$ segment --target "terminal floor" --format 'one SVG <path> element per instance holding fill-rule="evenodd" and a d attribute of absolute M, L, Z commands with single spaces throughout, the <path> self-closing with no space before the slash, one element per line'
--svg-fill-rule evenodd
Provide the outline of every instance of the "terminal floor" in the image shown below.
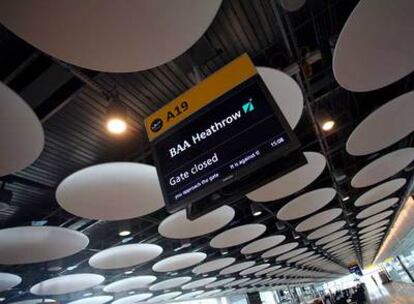
<path fill-rule="evenodd" d="M 375 286 L 377 285 L 371 285 L 367 286 L 369 298 L 370 299 L 369 304 L 407 304 L 409 303 L 414 304 L 414 284 L 400 283 L 392 283 L 390 284 Z"/>

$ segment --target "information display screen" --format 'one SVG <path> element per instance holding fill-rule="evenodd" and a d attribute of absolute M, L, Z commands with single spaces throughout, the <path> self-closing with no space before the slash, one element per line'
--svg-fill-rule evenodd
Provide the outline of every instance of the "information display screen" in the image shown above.
<path fill-rule="evenodd" d="M 214 192 L 237 179 L 241 178 L 253 170 L 258 170 L 293 145 L 291 130 L 259 75 L 256 75 L 207 105 L 167 132 L 153 142 L 153 148 L 160 181 L 169 210 L 174 210 L 185 204 L 198 200 Z M 185 102 L 180 105 L 181 110 L 185 111 L 186 106 Z"/>

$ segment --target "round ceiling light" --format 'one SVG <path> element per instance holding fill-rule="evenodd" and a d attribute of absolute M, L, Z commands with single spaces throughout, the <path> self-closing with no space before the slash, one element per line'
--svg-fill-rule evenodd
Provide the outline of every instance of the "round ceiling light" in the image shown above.
<path fill-rule="evenodd" d="M 414 115 L 414 90 L 392 100 L 379 108 L 373 112 L 366 118 L 354 129 L 347 142 L 346 149 L 349 154 L 357 156 L 365 155 L 377 152 L 394 144 L 410 134 L 414 131 L 414 123 L 412 118 Z M 391 124 L 387 123 L 398 117 L 398 123 Z"/>
<path fill-rule="evenodd" d="M 319 210 L 331 202 L 334 198 L 336 194 L 335 189 L 331 188 L 320 188 L 303 194 L 289 202 L 281 208 L 277 214 L 277 218 L 284 221 L 293 220 L 309 215 Z"/>
<path fill-rule="evenodd" d="M 87 247 L 89 240 L 87 236 L 80 232 L 66 228 L 47 226 L 38 227 L 32 226 L 25 226 L 21 227 L 0 229 L 0 264 L 7 265 L 24 264 L 44 262 L 58 259 L 72 255 L 82 250 Z"/>
<path fill-rule="evenodd" d="M 257 202 L 269 202 L 289 196 L 301 190 L 310 184 L 318 178 L 325 168 L 326 164 L 326 159 L 322 154 L 314 152 L 304 152 L 304 155 L 308 163 L 306 164 L 259 188 L 245 195 L 251 200 Z"/>
<path fill-rule="evenodd" d="M 266 226 L 261 224 L 247 224 L 232 228 L 221 233 L 215 236 L 210 242 L 211 247 L 220 249 L 225 248 L 236 246 L 245 243 L 254 239 L 258 237 L 263 234 L 266 230 Z"/>
<path fill-rule="evenodd" d="M 116 269 L 130 267 L 142 264 L 148 262 L 152 260 L 161 254 L 163 250 L 160 246 L 152 244 L 128 244 L 109 248 L 101 251 L 93 255 L 89 260 L 89 265 L 94 268 L 101 269 Z"/>
<path fill-rule="evenodd" d="M 56 198 L 61 207 L 72 214 L 89 219 L 112 220 L 117 220 L 128 219 L 142 216 L 153 212 L 163 207 L 164 202 L 155 167 L 144 164 L 124 162 L 116 162 L 97 165 L 86 168 L 74 173 L 62 181 L 59 185 L 56 192 Z"/>
<path fill-rule="evenodd" d="M 351 181 L 351 185 L 355 188 L 360 188 L 370 186 L 383 181 L 399 172 L 409 165 L 410 163 L 414 161 L 414 148 L 403 148 L 389 153 L 375 160 L 364 167 L 353 177 Z"/>
<path fill-rule="evenodd" d="M 413 21 L 410 12 L 414 11 L 414 3 L 409 0 L 397 0 L 393 1 L 383 0 L 365 0 L 358 3 L 346 22 L 337 41 L 333 57 L 333 69 L 334 75 L 339 84 L 347 90 L 361 92 L 375 90 L 388 85 L 411 73 L 414 69 L 414 64 L 412 59 L 413 41 L 406 41 L 405 37 L 412 36 Z"/>
<path fill-rule="evenodd" d="M 187 239 L 211 233 L 227 225 L 234 218 L 235 212 L 233 208 L 228 206 L 222 206 L 194 220 L 189 220 L 186 214 L 186 210 L 179 211 L 165 218 L 159 225 L 158 230 L 162 236 L 173 239 Z"/>
<path fill-rule="evenodd" d="M 62 1 L 58 3 L 52 0 L 45 0 L 40 7 L 37 1 L 17 1 L 10 5 L 0 5 L 0 22 L 12 32 L 30 44 L 38 48 L 47 54 L 67 62 L 84 68 L 106 72 L 133 72 L 145 70 L 167 63 L 185 52 L 201 38 L 212 22 L 218 11 L 222 0 L 199 1 L 185 0 L 164 1 L 160 0 L 130 1 L 123 2 L 101 1 L 94 3 L 71 1 Z M 48 33 L 41 36 L 35 33 Z"/>
<path fill-rule="evenodd" d="M 81 274 L 77 274 L 65 275 L 58 277 L 52 278 L 41 282 L 31 287 L 30 292 L 33 294 L 41 296 L 44 295 L 61 295 L 69 293 L 81 291 L 99 285 L 106 279 L 102 276 L 97 274 L 83 273 Z"/>
<path fill-rule="evenodd" d="M 44 146 L 44 134 L 42 126 L 38 118 L 31 108 L 12 90 L 0 82 L 0 136 L 3 140 L 0 143 L 0 176 L 4 176 L 21 170 L 33 163 L 40 155 Z"/>

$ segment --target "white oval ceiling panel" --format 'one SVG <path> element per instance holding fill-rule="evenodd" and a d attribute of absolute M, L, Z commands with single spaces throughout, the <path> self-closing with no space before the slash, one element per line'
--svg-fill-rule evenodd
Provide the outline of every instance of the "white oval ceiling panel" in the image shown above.
<path fill-rule="evenodd" d="M 276 260 L 277 262 L 282 261 L 284 261 L 296 256 L 303 253 L 309 249 L 306 248 L 299 248 L 285 253 L 277 257 Z"/>
<path fill-rule="evenodd" d="M 186 210 L 179 211 L 169 216 L 162 221 L 158 228 L 160 234 L 165 237 L 173 239 L 187 239 L 211 233 L 227 225 L 234 218 L 235 212 L 233 208 L 228 206 L 222 206 L 194 220 L 189 220 L 186 214 Z"/>
<path fill-rule="evenodd" d="M 291 258 L 286 262 L 288 263 L 293 263 L 298 262 L 315 254 L 315 252 L 311 251 L 303 253 Z"/>
<path fill-rule="evenodd" d="M 346 223 L 346 222 L 342 220 L 343 221 L 338 221 L 319 228 L 311 233 L 307 236 L 308 239 L 313 240 L 326 236 L 338 230 L 343 227 Z"/>
<path fill-rule="evenodd" d="M 0 83 L 0 136 L 2 139 L 0 142 L 0 176 L 7 175 L 24 169 L 36 160 L 42 152 L 44 145 L 44 134 L 42 126 L 38 118 L 31 108 L 23 101 L 21 97 L 1 82 Z"/>
<path fill-rule="evenodd" d="M 343 237 L 342 237 L 324 245 L 322 248 L 325 249 L 325 250 L 340 244 L 345 244 L 343 243 L 351 238 L 351 236 L 345 236 Z"/>
<path fill-rule="evenodd" d="M 397 178 L 384 183 L 377 186 L 369 190 L 362 195 L 355 201 L 354 205 L 358 207 L 368 205 L 383 199 L 399 190 L 405 185 L 407 180 L 404 178 Z"/>
<path fill-rule="evenodd" d="M 260 271 L 259 270 L 256 274 L 255 272 L 255 276 L 261 276 L 279 269 L 283 266 L 279 265 L 276 265 L 271 267 L 270 267 Z"/>
<path fill-rule="evenodd" d="M 111 293 L 125 292 L 137 289 L 146 288 L 157 279 L 155 276 L 150 275 L 147 275 L 143 276 L 137 276 L 123 279 L 119 280 L 107 285 L 103 288 L 104 292 Z"/>
<path fill-rule="evenodd" d="M 153 297 L 146 301 L 148 303 L 155 303 L 167 301 L 171 300 L 182 294 L 182 292 L 180 291 L 174 291 L 176 292 L 171 292 L 158 295 Z"/>
<path fill-rule="evenodd" d="M 370 217 L 364 220 L 357 225 L 358 228 L 362 228 L 373 224 L 383 220 L 393 214 L 393 212 L 392 210 L 388 210 Z"/>
<path fill-rule="evenodd" d="M 204 260 L 208 256 L 204 253 L 200 252 L 191 252 L 189 253 L 178 254 L 170 257 L 165 258 L 158 262 L 153 265 L 152 270 L 158 272 L 166 272 L 175 271 L 187 268 L 192 266 L 198 264 Z"/>
<path fill-rule="evenodd" d="M 196 297 L 197 298 L 206 298 L 217 294 L 221 292 L 223 290 L 219 289 L 214 289 L 216 290 L 211 290 L 204 293 Z"/>
<path fill-rule="evenodd" d="M 231 278 L 227 278 L 216 281 L 205 286 L 208 288 L 215 288 L 221 286 L 223 286 L 237 279 L 234 277 L 229 277 Z"/>
<path fill-rule="evenodd" d="M 221 233 L 215 236 L 210 242 L 210 246 L 214 248 L 218 248 L 218 249 L 236 246 L 252 240 L 258 237 L 263 234 L 266 230 L 266 226 L 261 224 L 247 224 L 232 228 Z"/>
<path fill-rule="evenodd" d="M 286 238 L 284 235 L 274 235 L 272 236 L 268 236 L 252 242 L 242 248 L 240 252 L 245 255 L 247 255 L 263 251 L 276 246 L 277 245 L 283 242 Z"/>
<path fill-rule="evenodd" d="M 366 227 L 360 230 L 359 229 L 359 234 L 363 234 L 371 231 L 386 225 L 391 221 L 388 219 L 376 223 Z"/>
<path fill-rule="evenodd" d="M 5 291 L 16 286 L 20 284 L 22 280 L 20 276 L 8 273 L 2 272 L 0 272 L 0 292 Z"/>
<path fill-rule="evenodd" d="M 314 215 L 306 219 L 301 222 L 296 226 L 295 230 L 299 232 L 303 232 L 311 230 L 322 226 L 332 221 L 336 218 L 342 213 L 342 209 L 340 208 L 334 208 L 332 209 L 326 210 L 317 214 Z"/>
<path fill-rule="evenodd" d="M 114 304 L 128 304 L 140 302 L 148 299 L 151 298 L 152 294 L 153 293 L 139 293 L 141 294 L 136 294 L 129 296 L 123 297 L 118 299 L 111 303 Z"/>
<path fill-rule="evenodd" d="M 219 270 L 226 267 L 230 265 L 236 261 L 236 259 L 232 257 L 228 257 L 226 258 L 221 258 L 210 261 L 202 264 L 194 268 L 193 268 L 192 272 L 196 274 L 201 274 L 208 273 L 210 272 Z"/>
<path fill-rule="evenodd" d="M 181 287 L 183 290 L 194 289 L 201 287 L 205 287 L 204 286 L 217 280 L 217 278 L 215 277 L 208 277 L 210 278 L 205 278 L 194 281 L 186 284 Z"/>
<path fill-rule="evenodd" d="M 93 255 L 89 260 L 89 265 L 94 268 L 101 269 L 116 269 L 135 266 L 148 262 L 159 256 L 163 250 L 160 246 L 152 244 L 128 244 L 109 248 L 101 251 Z"/>
<path fill-rule="evenodd" d="M 56 300 L 50 299 L 46 299 L 41 298 L 37 299 L 31 299 L 20 301 L 8 303 L 11 304 L 35 304 L 52 303 L 56 304 Z"/>
<path fill-rule="evenodd" d="M 44 262 L 58 259 L 72 255 L 82 250 L 87 247 L 89 240 L 87 236 L 80 232 L 66 228 L 47 226 L 38 227 L 32 226 L 25 226 L 21 227 L 0 229 L 0 264 L 6 265 L 21 264 Z"/>
<path fill-rule="evenodd" d="M 387 209 L 398 203 L 399 199 L 399 198 L 394 197 L 396 198 L 390 198 L 380 202 L 372 205 L 366 208 L 359 212 L 356 216 L 357 219 L 363 219 L 371 216 L 386 210 Z"/>
<path fill-rule="evenodd" d="M 10 5 L 0 5 L 0 22 L 19 37 L 48 54 L 59 59 L 84 68 L 107 72 L 132 72 L 146 70 L 168 62 L 182 54 L 199 40 L 211 24 L 221 4 L 221 0 L 202 1 L 182 0 L 165 1 L 159 0 L 123 1 L 119 2 L 105 1 L 60 1 L 46 0 L 40 5 L 35 1 L 16 0 Z"/>
<path fill-rule="evenodd" d="M 338 38 L 333 57 L 333 72 L 338 83 L 347 90 L 359 92 L 375 90 L 388 85 L 411 73 L 414 69 L 414 64 L 412 60 L 413 41 L 407 41 L 402 37 L 411 37 L 413 33 L 413 20 L 410 12 L 414 11 L 414 3 L 410 0 L 397 0 L 393 1 L 383 0 L 365 0 L 359 2 L 347 20 Z"/>
<path fill-rule="evenodd" d="M 296 242 L 290 242 L 292 243 L 283 244 L 264 252 L 261 256 L 263 259 L 273 257 L 282 254 L 295 248 L 300 244 Z"/>
<path fill-rule="evenodd" d="M 89 297 L 73 301 L 67 303 L 70 304 L 102 304 L 110 302 L 114 298 L 111 296 L 97 296 L 93 297 Z"/>
<path fill-rule="evenodd" d="M 233 287 L 239 285 L 243 283 L 245 283 L 251 279 L 249 278 L 240 278 L 242 279 L 238 279 L 225 285 L 225 287 Z"/>
<path fill-rule="evenodd" d="M 199 290 L 197 291 L 189 292 L 181 295 L 175 298 L 174 300 L 176 301 L 187 300 L 191 300 L 191 299 L 204 293 L 204 291 L 203 290 Z"/>
<path fill-rule="evenodd" d="M 92 166 L 76 172 L 64 179 L 59 185 L 56 192 L 56 198 L 61 207 L 72 214 L 89 219 L 108 220 L 121 220 L 139 217 L 153 212 L 163 207 L 164 202 L 155 167 L 144 164 L 125 162 L 113 162 Z"/>
<path fill-rule="evenodd" d="M 260 271 L 269 267 L 271 265 L 268 263 L 264 263 L 266 264 L 262 264 L 251 267 L 244 270 L 239 273 L 239 275 L 244 276 L 259 272 Z"/>
<path fill-rule="evenodd" d="M 323 245 L 332 241 L 336 240 L 336 239 L 341 237 L 345 235 L 349 232 L 347 229 L 343 229 L 343 230 L 338 231 L 327 236 L 318 240 L 315 244 L 318 246 L 321 245 Z"/>
<path fill-rule="evenodd" d="M 185 277 L 178 277 L 161 281 L 150 286 L 149 290 L 152 291 L 166 290 L 181 286 L 189 282 L 192 278 L 187 276 Z"/>
<path fill-rule="evenodd" d="M 221 275 L 226 275 L 241 271 L 248 268 L 249 268 L 256 264 L 255 263 L 254 261 L 246 261 L 248 262 L 243 262 L 235 264 L 223 269 L 218 273 Z"/>
<path fill-rule="evenodd" d="M 280 5 L 287 11 L 289 12 L 293 12 L 299 10 L 306 2 L 306 0 L 279 0 Z"/>
<path fill-rule="evenodd" d="M 370 186 L 383 181 L 399 172 L 409 165 L 414 159 L 414 148 L 404 148 L 389 153 L 375 160 L 364 167 L 353 177 L 351 181 L 351 185 L 355 188 L 360 188 Z"/>
<path fill-rule="evenodd" d="M 267 67 L 257 67 L 258 74 L 260 75 L 269 91 L 292 129 L 294 129 L 300 120 L 303 110 L 303 95 L 301 89 L 295 80 L 287 74 L 275 69 Z"/>
<path fill-rule="evenodd" d="M 78 274 L 64 275 L 59 277 L 55 277 L 41 282 L 33 286 L 30 290 L 31 293 L 37 295 L 60 295 L 84 290 L 98 285 L 102 283 L 106 279 L 102 276 L 97 274 L 85 273 Z"/>
<path fill-rule="evenodd" d="M 331 202 L 334 198 L 336 194 L 335 189 L 331 188 L 320 188 L 303 194 L 289 202 L 281 208 L 277 214 L 277 218 L 284 221 L 293 220 L 309 215 L 319 210 Z"/>
<path fill-rule="evenodd" d="M 346 149 L 349 154 L 357 156 L 365 155 L 377 152 L 394 144 L 414 131 L 414 122 L 412 118 L 414 115 L 414 90 L 396 98 L 382 106 L 373 112 L 356 127 L 350 136 L 346 145 Z M 389 124 L 389 122 L 396 118 L 398 118 L 398 123 Z"/>
<path fill-rule="evenodd" d="M 303 189 L 317 179 L 323 171 L 326 165 L 326 159 L 322 154 L 314 152 L 304 152 L 304 155 L 308 163 L 259 188 L 245 195 L 251 200 L 257 202 L 269 202 L 286 197 Z"/>

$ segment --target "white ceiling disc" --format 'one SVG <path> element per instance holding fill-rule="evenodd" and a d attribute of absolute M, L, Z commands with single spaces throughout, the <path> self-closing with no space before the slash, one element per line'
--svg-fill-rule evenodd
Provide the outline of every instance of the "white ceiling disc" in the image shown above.
<path fill-rule="evenodd" d="M 366 227 L 360 230 L 359 229 L 359 234 L 363 234 L 371 231 L 386 225 L 391 221 L 388 219 L 376 223 Z"/>
<path fill-rule="evenodd" d="M 393 197 L 395 198 L 390 198 L 380 202 L 372 205 L 366 208 L 359 212 L 356 216 L 357 219 L 363 219 L 368 217 L 386 210 L 387 209 L 391 207 L 399 201 L 399 198 Z"/>
<path fill-rule="evenodd" d="M 32 226 L 24 226 L 22 227 L 8 228 L 0 230 L 0 264 L 7 265 L 35 263 L 49 261 L 69 256 L 81 251 L 88 246 L 89 240 L 87 236 L 80 232 L 66 228 L 47 226 L 38 227 Z"/>
<path fill-rule="evenodd" d="M 265 263 L 263 264 L 257 265 L 246 269 L 240 272 L 239 275 L 244 276 L 259 272 L 260 271 L 269 267 L 270 265 L 269 263 Z"/>
<path fill-rule="evenodd" d="M 283 244 L 264 252 L 261 256 L 263 259 L 273 257 L 282 254 L 295 248 L 300 244 L 296 242 L 290 242 L 292 243 Z"/>
<path fill-rule="evenodd" d="M 204 253 L 200 252 L 192 252 L 188 253 L 179 254 L 169 257 L 163 259 L 153 265 L 152 270 L 158 272 L 166 272 L 175 271 L 187 268 L 192 266 L 198 264 L 204 260 L 208 256 Z"/>
<path fill-rule="evenodd" d="M 56 303 L 56 300 L 50 299 L 44 299 L 38 298 L 40 299 L 32 299 L 20 301 L 8 303 L 11 304 L 35 304 L 52 303 Z"/>
<path fill-rule="evenodd" d="M 238 279 L 229 283 L 224 286 L 226 287 L 233 287 L 241 284 L 246 282 L 250 280 L 250 278 L 240 278 L 242 279 Z"/>
<path fill-rule="evenodd" d="M 20 284 L 22 280 L 20 276 L 8 273 L 2 272 L 0 272 L 0 292 L 5 291 L 16 286 Z"/>
<path fill-rule="evenodd" d="M 377 241 L 382 239 L 382 236 L 385 234 L 383 233 L 379 233 L 381 234 L 371 236 L 367 238 L 360 241 L 362 245 L 363 243 L 364 245 L 370 243 Z"/>
<path fill-rule="evenodd" d="M 323 171 L 326 165 L 326 159 L 322 154 L 314 152 L 304 152 L 304 155 L 308 163 L 259 188 L 245 195 L 251 200 L 257 202 L 269 202 L 286 197 L 303 189 L 317 179 Z"/>
<path fill-rule="evenodd" d="M 1 82 L 0 83 L 0 137 L 3 139 L 0 143 L 0 176 L 4 176 L 21 170 L 28 166 L 36 160 L 42 152 L 44 145 L 44 134 L 42 126 L 38 118 L 31 108 L 23 101 L 21 97 Z"/>
<path fill-rule="evenodd" d="M 146 288 L 157 279 L 155 276 L 149 275 L 145 275 L 141 276 L 137 276 L 123 279 L 119 280 L 107 285 L 103 288 L 104 292 L 111 293 L 125 292 L 137 289 Z"/>
<path fill-rule="evenodd" d="M 245 269 L 252 267 L 256 263 L 253 261 L 246 261 L 248 262 L 243 262 L 235 264 L 223 269 L 219 272 L 220 275 L 224 275 L 231 274 L 237 272 L 239 272 Z"/>
<path fill-rule="evenodd" d="M 318 240 L 315 244 L 319 246 L 330 242 L 336 240 L 336 239 L 341 237 L 345 235 L 349 232 L 347 229 L 344 229 L 333 233 Z"/>
<path fill-rule="evenodd" d="M 152 244 L 128 244 L 109 248 L 101 251 L 93 255 L 89 260 L 89 265 L 94 268 L 101 269 L 116 269 L 130 267 L 142 264 L 152 260 L 157 257 L 161 254 L 163 250 L 160 246 Z"/>
<path fill-rule="evenodd" d="M 335 208 L 327 210 L 314 215 L 304 220 L 296 226 L 295 230 L 299 232 L 303 232 L 311 230 L 322 226 L 332 221 L 336 218 L 342 213 L 342 209 L 340 208 Z"/>
<path fill-rule="evenodd" d="M 362 228 L 373 224 L 383 220 L 384 219 L 390 216 L 393 212 L 392 210 L 388 210 L 370 217 L 364 220 L 357 225 L 358 228 Z"/>
<path fill-rule="evenodd" d="M 389 153 L 375 160 L 364 167 L 353 177 L 351 181 L 351 185 L 355 188 L 360 188 L 370 186 L 383 181 L 390 177 L 394 175 L 406 167 L 414 160 L 414 148 L 403 148 Z"/>
<path fill-rule="evenodd" d="M 215 277 L 208 277 L 210 278 L 205 278 L 194 281 L 186 284 L 182 286 L 182 288 L 183 290 L 194 289 L 201 287 L 205 287 L 204 286 L 217 280 L 217 278 Z"/>
<path fill-rule="evenodd" d="M 214 289 L 216 290 L 211 290 L 204 293 L 198 296 L 195 297 L 197 298 L 203 298 L 211 296 L 217 294 L 223 290 L 219 289 Z"/>
<path fill-rule="evenodd" d="M 397 178 L 384 183 L 377 186 L 369 190 L 362 195 L 355 201 L 354 205 L 358 207 L 368 205 L 378 201 L 392 194 L 400 189 L 405 185 L 407 180 L 404 178 Z"/>
<path fill-rule="evenodd" d="M 155 303 L 167 301 L 171 300 L 182 294 L 182 292 L 180 291 L 174 291 L 176 292 L 171 292 L 158 295 L 153 297 L 146 301 L 148 303 Z"/>
<path fill-rule="evenodd" d="M 111 303 L 112 304 L 128 304 L 140 302 L 149 299 L 152 295 L 152 293 L 141 293 L 139 294 L 135 294 L 133 295 L 120 298 Z"/>
<path fill-rule="evenodd" d="M 367 233 L 360 235 L 360 239 L 363 240 L 368 238 L 372 238 L 371 237 L 380 233 L 388 229 L 388 227 L 381 227 Z"/>
<path fill-rule="evenodd" d="M 393 1 L 383 0 L 365 0 L 359 2 L 346 22 L 340 34 L 334 51 L 332 68 L 337 82 L 347 90 L 361 92 L 379 89 L 392 83 L 411 73 L 414 69 L 414 64 L 412 60 L 412 52 L 414 45 L 412 40 L 406 41 L 403 37 L 412 37 L 414 33 L 414 26 L 411 12 L 414 11 L 414 3 L 410 0 L 397 0 Z"/>
<path fill-rule="evenodd" d="M 270 267 L 263 270 L 259 271 L 255 273 L 255 276 L 261 276 L 270 272 L 280 269 L 283 266 L 279 265 L 275 265 L 275 266 Z"/>
<path fill-rule="evenodd" d="M 139 217 L 153 212 L 163 207 L 164 202 L 155 167 L 145 164 L 125 162 L 112 162 L 88 167 L 74 173 L 63 180 L 59 185 L 56 191 L 56 198 L 61 207 L 72 214 L 89 219 L 110 220 L 121 220 Z"/>
<path fill-rule="evenodd" d="M 187 219 L 186 210 L 179 211 L 169 216 L 162 221 L 158 227 L 158 230 L 161 235 L 167 238 L 176 239 L 187 239 L 211 233 L 227 225 L 234 218 L 235 212 L 233 208 L 228 206 L 222 206 L 194 220 Z"/>
<path fill-rule="evenodd" d="M 237 278 L 233 277 L 229 277 L 231 278 L 227 278 L 216 281 L 205 286 L 208 288 L 215 288 L 221 286 L 223 286 L 235 280 Z"/>
<path fill-rule="evenodd" d="M 221 258 L 210 261 L 202 264 L 194 268 L 193 268 L 192 272 L 196 274 L 201 274 L 208 273 L 210 272 L 219 270 L 226 267 L 230 265 L 236 261 L 236 259 L 232 257 L 228 257 L 226 258 Z"/>
<path fill-rule="evenodd" d="M 84 290 L 98 285 L 102 283 L 105 279 L 102 275 L 87 273 L 78 274 L 64 275 L 59 277 L 55 277 L 41 282 L 31 287 L 30 292 L 36 295 L 60 295 Z"/>
<path fill-rule="evenodd" d="M 286 238 L 284 235 L 274 235 L 272 236 L 268 236 L 252 242 L 242 248 L 240 252 L 245 255 L 247 255 L 263 251 L 273 247 L 283 242 Z"/>
<path fill-rule="evenodd" d="M 194 291 L 183 294 L 179 296 L 174 299 L 175 301 L 184 300 L 189 300 L 204 293 L 204 291 L 202 290 L 197 290 L 199 291 Z"/>
<path fill-rule="evenodd" d="M 300 120 L 303 110 L 303 95 L 300 87 L 294 79 L 285 73 L 275 69 L 267 67 L 257 67 L 258 74 L 260 75 L 269 91 L 292 129 L 294 129 Z"/>
<path fill-rule="evenodd" d="M 101 296 L 89 297 L 73 301 L 67 303 L 70 304 L 103 304 L 112 301 L 113 297 L 111 296 L 105 295 L 107 296 Z"/>
<path fill-rule="evenodd" d="M 132 72 L 146 70 L 168 62 L 185 52 L 201 38 L 212 22 L 221 4 L 221 0 L 202 1 L 182 0 L 167 1 L 161 0 L 122 1 L 116 3 L 112 1 L 61 1 L 45 0 L 41 5 L 36 1 L 14 1 L 12 5 L 0 5 L 0 22 L 15 34 L 27 42 L 44 52 L 59 59 L 84 68 L 107 72 Z"/>
<path fill-rule="evenodd" d="M 293 12 L 299 10 L 306 2 L 306 0 L 279 0 L 280 5 L 287 11 L 289 12 Z"/>
<path fill-rule="evenodd" d="M 296 256 L 303 253 L 309 249 L 306 248 L 299 248 L 285 253 L 281 255 L 276 258 L 276 261 L 284 261 Z"/>
<path fill-rule="evenodd" d="M 149 290 L 152 291 L 166 290 L 171 289 L 176 287 L 181 286 L 189 282 L 193 278 L 186 276 L 184 277 L 178 277 L 161 281 L 150 286 Z"/>
<path fill-rule="evenodd" d="M 252 240 L 258 237 L 263 234 L 266 230 L 266 226 L 261 224 L 247 224 L 232 228 L 221 233 L 215 236 L 210 242 L 210 246 L 214 248 L 224 248 L 236 246 Z"/>
<path fill-rule="evenodd" d="M 243 283 L 239 284 L 240 286 L 241 287 L 242 287 L 250 285 L 252 286 L 253 285 L 259 284 L 257 283 L 263 280 L 260 278 L 256 278 L 254 279 L 247 279 L 249 280 Z"/>
<path fill-rule="evenodd" d="M 323 248 L 324 249 L 326 250 L 327 249 L 343 243 L 351 238 L 351 236 L 346 236 L 342 237 L 324 245 Z"/>
<path fill-rule="evenodd" d="M 412 118 L 414 115 L 414 90 L 396 98 L 382 106 L 373 112 L 366 118 L 354 129 L 347 142 L 346 149 L 349 154 L 357 156 L 365 155 L 377 152 L 397 142 L 407 136 L 414 131 L 414 122 Z M 398 116 L 398 123 L 390 124 L 388 122 L 396 118 Z"/>
<path fill-rule="evenodd" d="M 326 236 L 338 230 L 343 227 L 346 223 L 346 222 L 342 220 L 327 225 L 320 228 L 319 228 L 311 233 L 307 236 L 308 239 L 313 240 Z"/>
<path fill-rule="evenodd" d="M 331 188 L 322 188 L 313 190 L 303 194 L 289 202 L 281 208 L 277 214 L 277 218 L 284 221 L 293 220 L 309 215 L 319 210 L 331 202 L 334 198 L 336 194 L 335 189 Z"/>

